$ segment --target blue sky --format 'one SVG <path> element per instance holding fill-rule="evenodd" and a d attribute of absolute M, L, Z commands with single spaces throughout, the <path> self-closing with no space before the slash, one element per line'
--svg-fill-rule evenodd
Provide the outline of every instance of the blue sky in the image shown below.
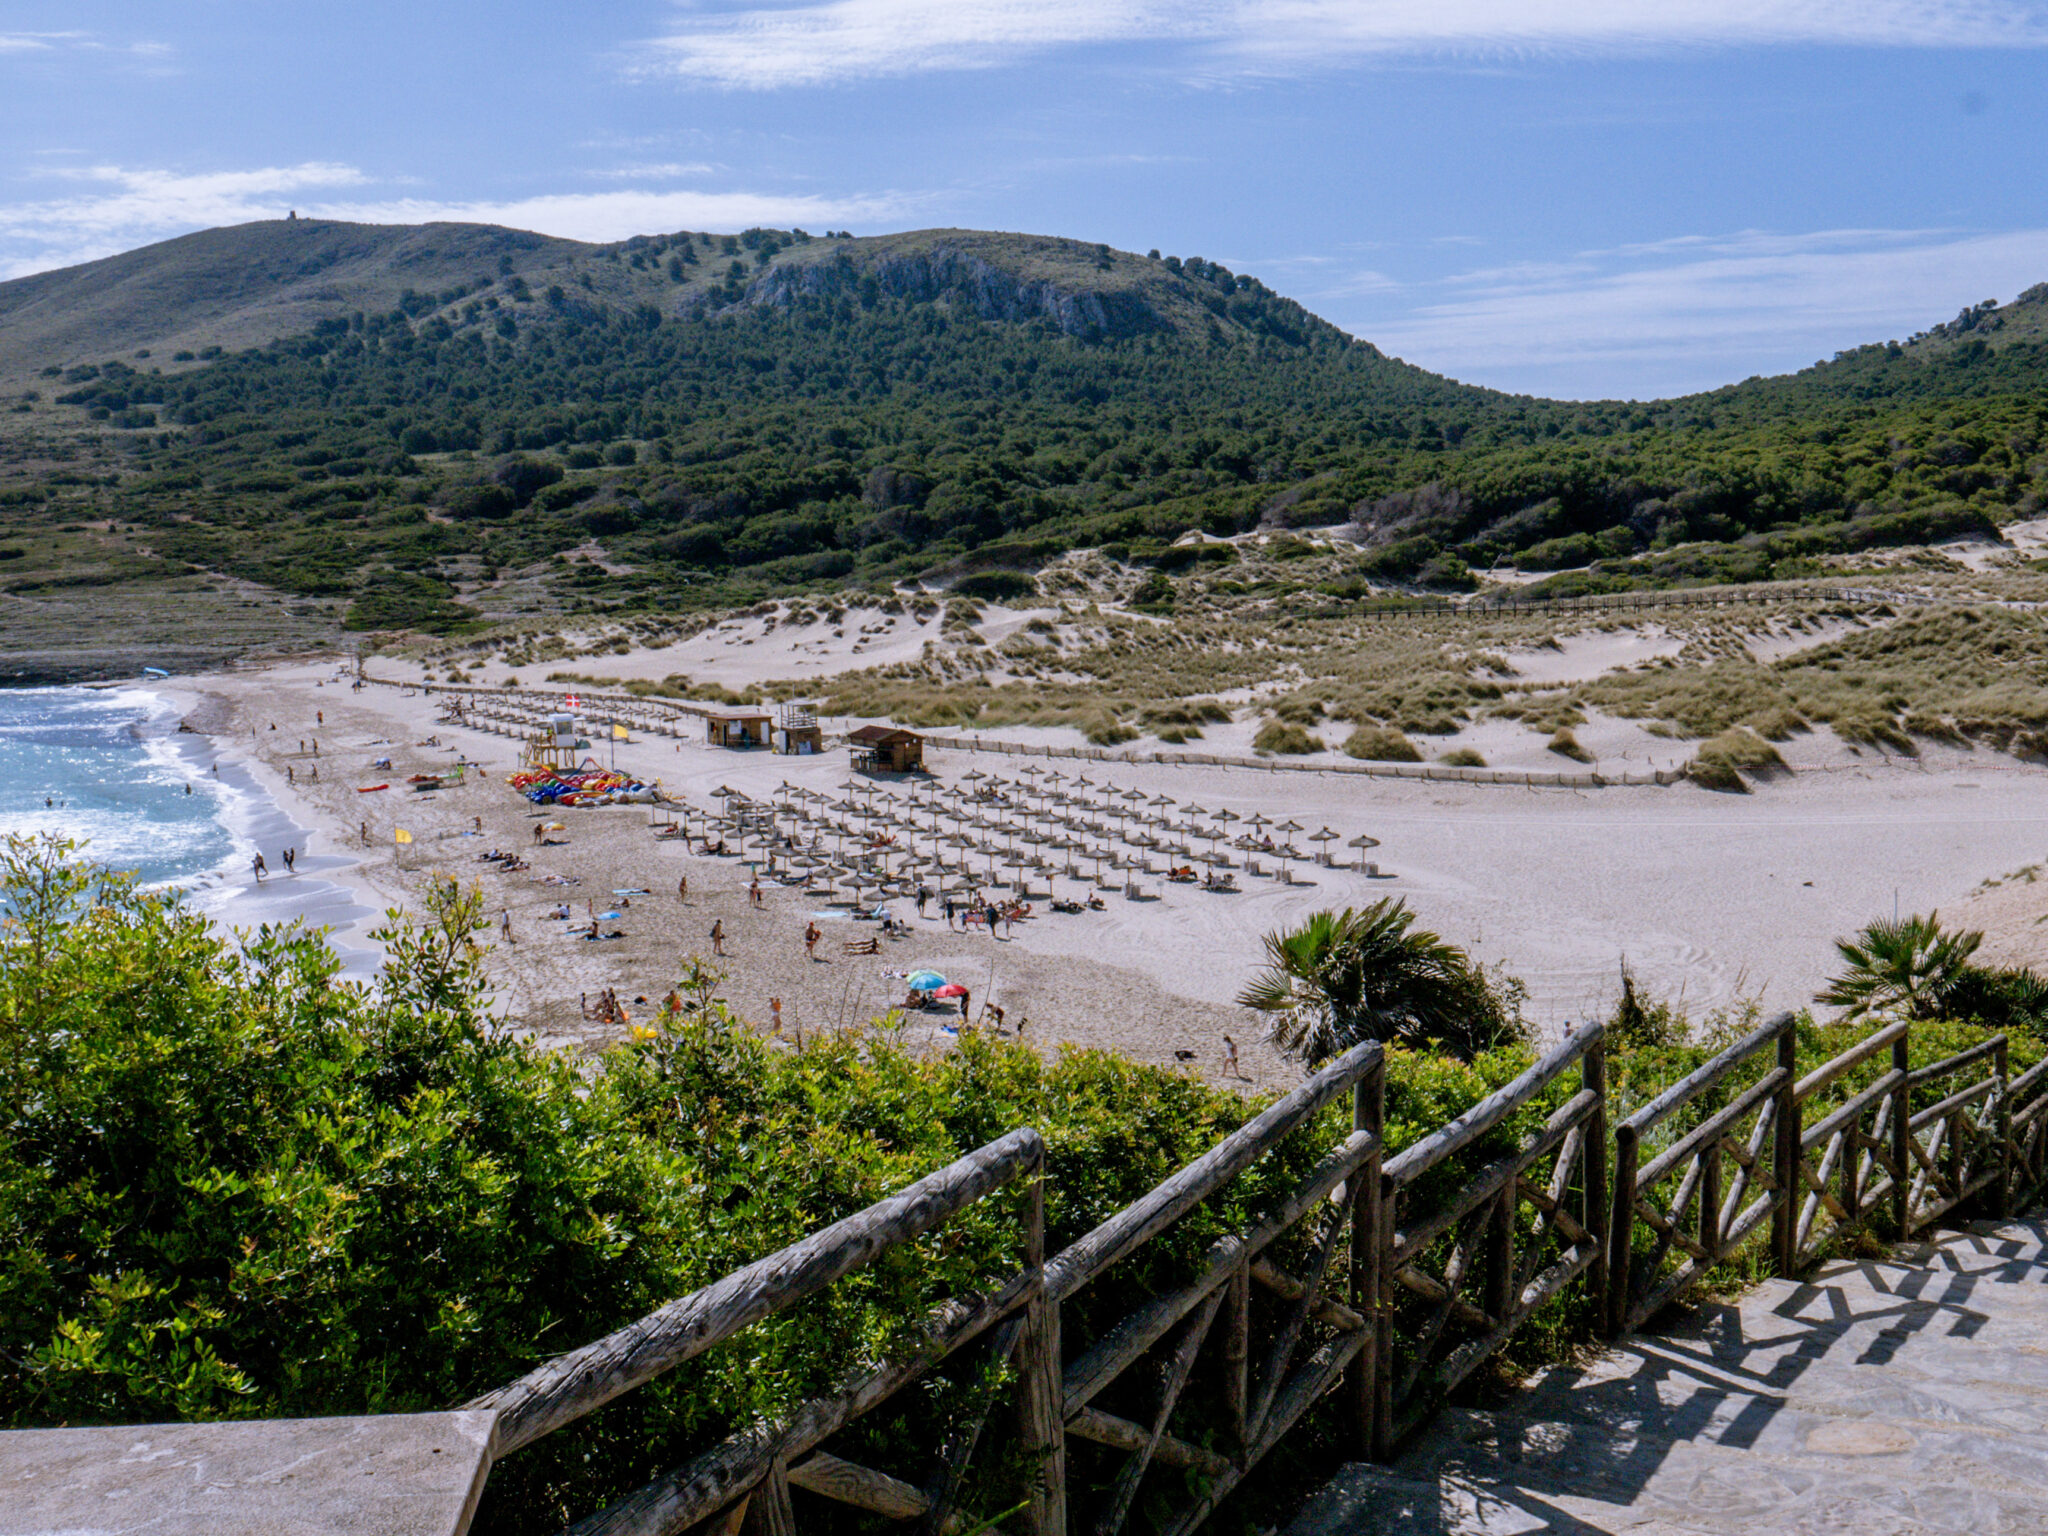
<path fill-rule="evenodd" d="M 1863 341 L 1906 336 L 1971 304 L 2048 280 L 2048 0 L 989 0 L 615 0 L 604 6 L 195 1 L 173 8 L 83 0 L 9 0 L 0 16 L 0 277 L 81 261 L 207 225 L 300 212 L 383 221 L 471 217 L 584 238 L 765 224 L 873 232 L 943 225 L 1055 233 L 1225 262 L 1413 362 L 1477 383 L 1573 397 L 1664 395 L 1796 367 Z"/>

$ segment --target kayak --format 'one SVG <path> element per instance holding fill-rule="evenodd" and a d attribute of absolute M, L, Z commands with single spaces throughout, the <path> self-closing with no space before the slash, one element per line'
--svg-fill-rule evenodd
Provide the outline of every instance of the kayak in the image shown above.
<path fill-rule="evenodd" d="M 358 787 L 358 793 L 366 793 L 389 789 L 388 783 L 380 783 L 375 785 Z"/>

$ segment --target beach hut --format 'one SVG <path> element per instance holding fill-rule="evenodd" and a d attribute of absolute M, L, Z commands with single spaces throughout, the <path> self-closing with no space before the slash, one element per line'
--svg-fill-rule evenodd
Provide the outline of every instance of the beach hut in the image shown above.
<path fill-rule="evenodd" d="M 802 701 L 792 701 L 780 707 L 774 731 L 774 746 L 776 751 L 789 755 L 813 755 L 823 751 L 823 735 L 813 704 Z"/>
<path fill-rule="evenodd" d="M 736 748 L 766 747 L 770 745 L 772 716 L 766 709 L 753 707 L 710 710 L 705 716 L 707 745 Z"/>
<path fill-rule="evenodd" d="M 852 730 L 847 738 L 856 771 L 875 772 L 920 772 L 924 770 L 922 738 L 918 734 L 898 728 L 869 725 Z"/>

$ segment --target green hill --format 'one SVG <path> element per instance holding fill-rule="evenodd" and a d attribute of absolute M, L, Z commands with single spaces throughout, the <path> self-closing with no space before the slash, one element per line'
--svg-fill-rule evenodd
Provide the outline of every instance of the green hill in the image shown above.
<path fill-rule="evenodd" d="M 1463 386 L 1385 356 L 1246 276 L 1215 266 L 1042 237 L 943 230 L 865 239 L 758 229 L 731 236 L 683 232 L 598 247 L 471 225 L 380 229 L 301 219 L 225 229 L 0 287 L 0 376 L 32 368 L 0 418 L 0 515 L 24 526 L 89 527 L 179 572 L 192 567 L 347 606 L 357 625 L 458 624 L 513 576 L 544 607 L 745 602 L 786 589 L 1036 566 L 1071 546 L 1122 546 L 1135 559 L 1185 531 L 1349 524 L 1361 544 L 1357 580 L 1469 585 L 1468 568 L 1514 562 L 1576 589 L 1807 574 L 1828 553 L 1977 532 L 2042 509 L 2048 486 L 2048 285 L 1904 343 L 1862 348 L 1802 373 L 1665 402 L 1557 403 Z"/>

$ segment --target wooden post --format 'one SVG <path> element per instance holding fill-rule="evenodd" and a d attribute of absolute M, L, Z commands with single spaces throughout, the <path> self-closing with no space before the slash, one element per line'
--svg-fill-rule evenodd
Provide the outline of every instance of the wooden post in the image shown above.
<path fill-rule="evenodd" d="M 1367 1319 L 1371 1328 L 1379 1292 L 1379 1233 L 1378 1206 L 1383 1155 L 1377 1147 L 1348 1179 L 1351 1209 L 1349 1297 L 1352 1309 Z M 1370 1457 L 1373 1445 L 1373 1407 L 1375 1395 L 1375 1341 L 1370 1341 L 1348 1369 L 1346 1404 L 1351 1421 L 1348 1438 L 1360 1458 Z M 1383 1127 L 1385 1057 L 1353 1089 L 1353 1130 L 1380 1136 Z"/>
<path fill-rule="evenodd" d="M 1063 1396 L 1059 1304 L 1041 1288 L 1026 1305 L 1024 1330 L 1019 1344 L 1021 1441 L 1034 1462 L 1024 1527 L 1030 1536 L 1066 1536 L 1065 1431 L 1062 1412 Z M 1042 1167 L 1027 1189 L 1027 1266 L 1043 1277 L 1045 1261 L 1044 1178 Z"/>
<path fill-rule="evenodd" d="M 1797 1066 L 1796 1027 L 1788 1015 L 1778 1038 L 1777 1065 L 1784 1075 L 1776 1096 L 1774 1175 L 1778 1186 L 1773 1217 L 1773 1253 L 1778 1274 L 1788 1276 L 1796 1269 L 1796 1259 L 1800 1142 L 1799 1108 L 1796 1093 Z"/>
<path fill-rule="evenodd" d="M 1582 1067 L 1582 1088 L 1597 1096 L 1586 1126 L 1581 1172 L 1583 1197 L 1581 1218 L 1596 1252 L 1594 1263 L 1587 1272 L 1596 1330 L 1603 1327 L 1608 1313 L 1608 1221 L 1610 1202 L 1607 1180 L 1607 1158 L 1605 1043 L 1603 1027 L 1599 1036 L 1589 1045 Z"/>
<path fill-rule="evenodd" d="M 1910 1076 L 1909 1032 L 1892 1044 L 1892 1069 L 1897 1081 L 1893 1113 L 1892 1138 L 1892 1159 L 1896 1169 L 1892 1194 L 1892 1209 L 1895 1240 L 1903 1241 L 1910 1236 L 1910 1187 L 1912 1180 L 1912 1134 L 1910 1126 L 1911 1105 Z"/>
<path fill-rule="evenodd" d="M 1518 1195 L 1517 1182 L 1510 1177 L 1496 1196 L 1486 1237 L 1487 1255 L 1485 1286 L 1485 1309 L 1497 1326 L 1505 1324 L 1512 1311 L 1514 1302 L 1514 1232 Z"/>
<path fill-rule="evenodd" d="M 1858 1113 L 1841 1131 L 1842 1200 L 1847 1225 L 1854 1226 L 1860 1222 L 1862 1193 L 1860 1185 L 1861 1125 L 1863 1113 L 1875 1113 L 1872 1108 Z M 1823 1211 L 1816 1214 L 1817 1223 L 1826 1217 Z"/>
<path fill-rule="evenodd" d="M 1613 1198 L 1609 1225 L 1608 1310 L 1604 1328 L 1609 1337 L 1618 1337 L 1625 1328 L 1633 1285 L 1632 1270 L 1632 1243 L 1639 1132 L 1625 1123 L 1617 1128 Z"/>
<path fill-rule="evenodd" d="M 1225 1397 L 1233 1446 L 1232 1459 L 1241 1466 L 1248 1464 L 1251 1447 L 1247 1426 L 1248 1404 L 1248 1358 L 1250 1281 L 1249 1260 L 1239 1262 L 1229 1279 L 1225 1307 L 1223 1356 Z"/>
<path fill-rule="evenodd" d="M 2010 1159 L 2009 1056 L 2006 1038 L 2000 1035 L 1994 1055 L 1998 1098 L 1992 1127 L 1996 1138 L 1997 1176 L 1990 1190 L 1993 1217 L 2003 1218 L 2008 1214 L 2012 1176 Z"/>
<path fill-rule="evenodd" d="M 1372 1459 L 1383 1462 L 1391 1459 L 1394 1444 L 1392 1402 L 1394 1356 L 1393 1345 L 1393 1291 L 1396 1277 L 1393 1257 L 1399 1197 L 1394 1183 L 1382 1170 L 1376 1206 L 1377 1225 L 1375 1270 L 1378 1286 L 1373 1315 L 1374 1338 L 1370 1352 L 1373 1363 L 1372 1438 Z"/>
<path fill-rule="evenodd" d="M 791 1504 L 786 1466 L 779 1458 L 771 1467 L 766 1478 L 747 1502 L 747 1513 L 742 1528 L 746 1536 L 796 1536 L 797 1529 Z"/>
<path fill-rule="evenodd" d="M 1719 1222 L 1721 1198 L 1722 1151 L 1717 1137 L 1700 1150 L 1701 1178 L 1698 1195 L 1698 1242 L 1718 1261 L 1720 1254 L 1720 1233 Z"/>

